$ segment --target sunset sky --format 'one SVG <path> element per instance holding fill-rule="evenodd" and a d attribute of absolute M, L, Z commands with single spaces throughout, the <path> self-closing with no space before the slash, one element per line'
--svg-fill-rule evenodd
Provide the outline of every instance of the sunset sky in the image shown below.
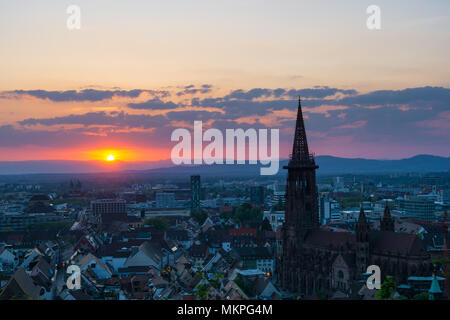
<path fill-rule="evenodd" d="M 33 160 L 103 160 L 110 154 L 123 161 L 151 161 L 168 159 L 174 142 L 169 141 L 172 130 L 181 127 L 192 128 L 194 120 L 202 120 L 205 128 L 280 128 L 281 157 L 287 157 L 291 149 L 298 96 L 302 96 L 310 148 L 315 154 L 384 159 L 398 159 L 419 154 L 450 155 L 450 2 L 445 0 L 413 1 L 303 1 L 297 0 L 257 1 L 204 1 L 190 0 L 144 1 L 56 0 L 50 1 L 0 0 L 0 161 Z M 368 30 L 366 7 L 376 3 L 381 9 L 381 30 Z M 81 8 L 81 30 L 68 30 L 66 8 L 73 3 Z"/>

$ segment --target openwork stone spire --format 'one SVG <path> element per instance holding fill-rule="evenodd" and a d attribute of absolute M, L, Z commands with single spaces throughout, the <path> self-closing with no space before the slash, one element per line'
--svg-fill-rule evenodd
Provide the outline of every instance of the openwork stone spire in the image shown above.
<path fill-rule="evenodd" d="M 298 110 L 294 138 L 293 149 L 291 159 L 296 162 L 306 162 L 312 159 L 310 155 L 308 147 L 305 127 L 303 117 L 301 105 L 301 100 L 299 96 L 298 105 Z"/>

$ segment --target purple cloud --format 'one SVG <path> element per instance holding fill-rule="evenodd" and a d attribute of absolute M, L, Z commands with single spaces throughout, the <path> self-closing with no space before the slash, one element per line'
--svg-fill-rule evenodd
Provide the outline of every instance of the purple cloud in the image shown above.
<path fill-rule="evenodd" d="M 148 90 L 135 89 L 131 90 L 107 90 L 85 89 L 83 90 L 52 91 L 42 90 L 15 90 L 2 92 L 2 98 L 14 97 L 18 97 L 26 95 L 41 99 L 47 99 L 54 102 L 58 102 L 79 101 L 77 102 L 88 101 L 93 102 L 110 99 L 114 96 L 117 96 L 131 98 L 137 98 L 140 94 L 144 92 L 155 95 L 168 96 L 168 91 Z"/>

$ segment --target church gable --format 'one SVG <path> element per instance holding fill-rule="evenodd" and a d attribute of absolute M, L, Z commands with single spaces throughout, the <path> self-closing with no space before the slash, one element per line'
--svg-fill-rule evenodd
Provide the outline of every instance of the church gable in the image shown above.
<path fill-rule="evenodd" d="M 347 292 L 351 287 L 352 278 L 351 265 L 345 260 L 350 260 L 344 258 L 343 255 L 339 254 L 333 263 L 332 268 L 332 276 L 331 274 L 332 288 L 338 290 L 342 292 Z"/>

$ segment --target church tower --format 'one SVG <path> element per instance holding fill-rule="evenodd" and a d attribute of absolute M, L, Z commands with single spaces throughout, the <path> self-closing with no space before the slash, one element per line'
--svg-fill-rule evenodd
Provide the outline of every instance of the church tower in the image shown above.
<path fill-rule="evenodd" d="M 285 214 L 285 220 L 282 231 L 283 242 L 281 276 L 282 286 L 286 288 L 295 289 L 296 283 L 296 269 L 299 264 L 295 261 L 304 240 L 310 230 L 319 228 L 318 205 L 318 193 L 316 183 L 316 173 L 315 171 L 318 167 L 315 163 L 313 155 L 309 153 L 304 122 L 303 118 L 300 97 L 298 103 L 298 110 L 294 137 L 293 150 L 288 165 L 284 167 L 288 172 L 286 191 Z"/>

